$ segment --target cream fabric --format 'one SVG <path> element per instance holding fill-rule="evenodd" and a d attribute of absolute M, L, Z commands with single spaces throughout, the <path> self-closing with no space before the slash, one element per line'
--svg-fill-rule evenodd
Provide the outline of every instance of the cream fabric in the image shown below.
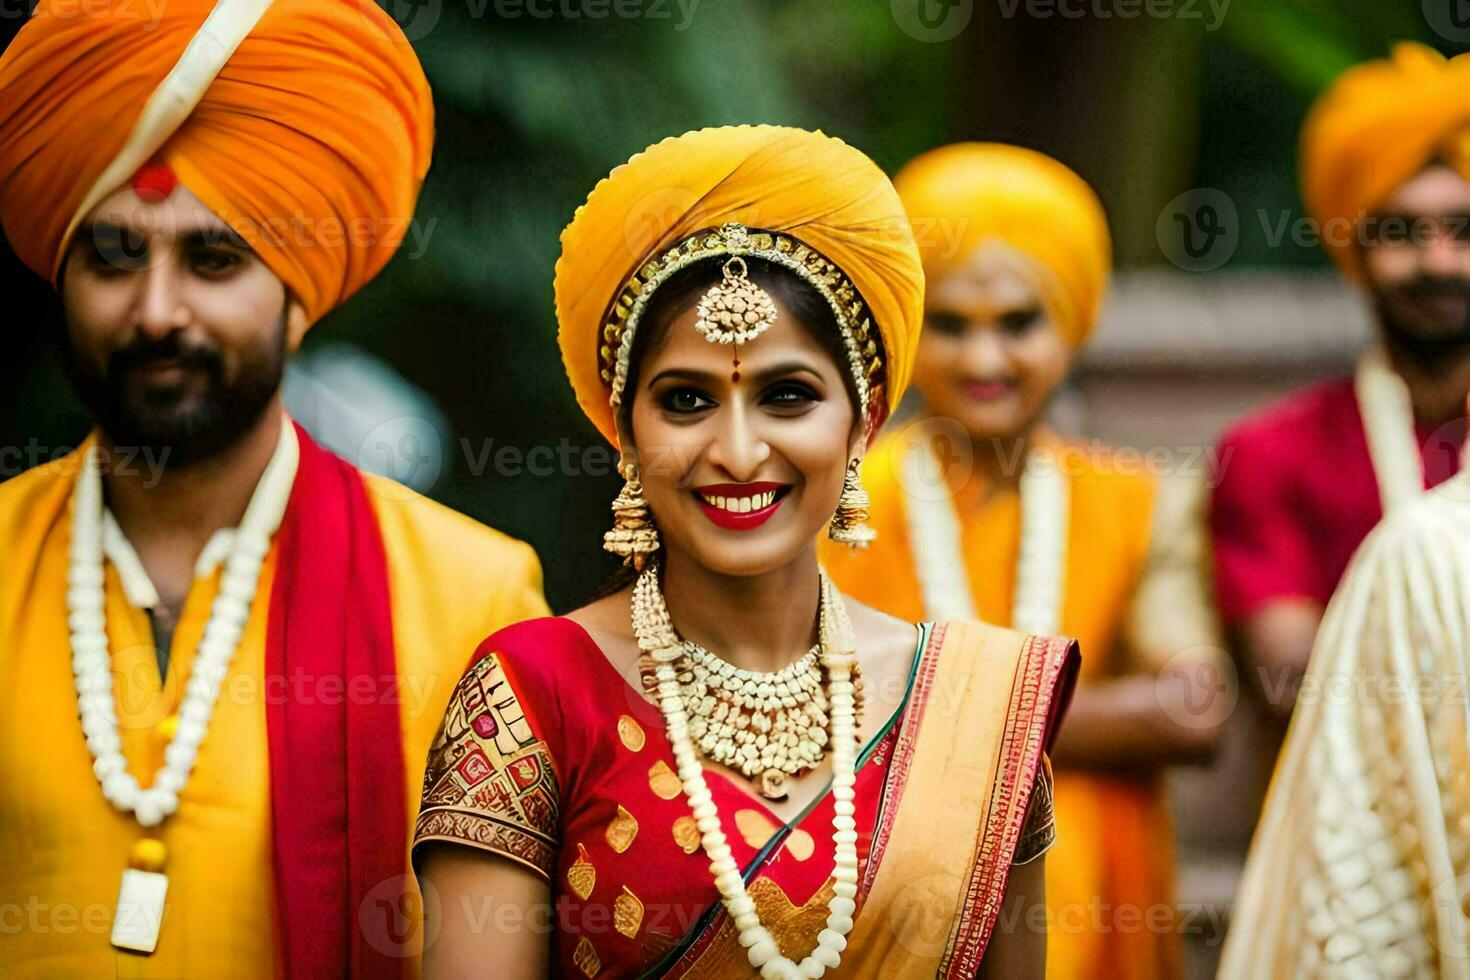
<path fill-rule="evenodd" d="M 1265 977 L 1470 977 L 1470 921 L 1470 745 L 1467 741 L 1467 676 L 1470 672 L 1470 472 L 1464 472 L 1392 514 L 1365 540 L 1327 609 L 1261 822 L 1257 830 L 1224 952 L 1220 977 L 1255 980 Z"/>

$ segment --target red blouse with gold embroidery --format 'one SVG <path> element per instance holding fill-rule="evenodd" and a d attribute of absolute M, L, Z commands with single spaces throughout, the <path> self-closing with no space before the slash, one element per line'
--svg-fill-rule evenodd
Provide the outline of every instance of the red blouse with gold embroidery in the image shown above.
<path fill-rule="evenodd" d="M 622 677 L 581 627 L 561 617 L 522 622 L 489 638 L 456 690 L 430 755 L 414 842 L 415 858 L 434 841 L 491 851 L 535 871 L 550 882 L 556 914 L 553 956 L 558 976 L 638 975 L 658 964 L 704 921 L 719 902 L 658 709 Z M 745 869 L 763 858 L 760 877 L 750 886 L 764 922 L 775 936 L 815 937 L 825 924 L 831 891 L 833 798 L 826 793 L 788 825 L 719 771 L 705 771 L 737 864 Z M 870 869 L 887 783 L 904 777 L 891 766 L 899 733 L 898 717 L 862 749 L 855 794 L 859 869 Z M 1049 792 L 1039 784 L 1015 862 L 1036 858 L 1054 839 Z M 927 623 L 922 630 L 915 663 L 933 644 Z M 1049 782 L 1049 768 L 1042 765 L 1038 784 Z"/>

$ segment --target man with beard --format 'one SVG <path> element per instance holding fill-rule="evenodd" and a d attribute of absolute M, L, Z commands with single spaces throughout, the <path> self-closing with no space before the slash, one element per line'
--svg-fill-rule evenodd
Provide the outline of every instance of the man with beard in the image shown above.
<path fill-rule="evenodd" d="M 1325 606 L 1360 542 L 1385 513 L 1456 473 L 1464 440 L 1466 392 L 1470 389 L 1470 54 L 1450 60 L 1419 44 L 1399 44 L 1390 58 L 1351 68 L 1318 100 L 1305 123 L 1302 139 L 1303 198 L 1326 247 L 1343 272 L 1363 289 L 1375 308 L 1381 343 L 1364 355 L 1354 377 L 1308 387 L 1240 422 L 1223 440 L 1219 456 L 1225 463 L 1212 508 L 1217 594 L 1223 618 L 1236 632 L 1242 652 L 1270 707 L 1283 721 L 1291 713 Z"/>
<path fill-rule="evenodd" d="M 419 63 L 392 19 L 367 0 L 172 0 L 148 23 L 124 0 L 78 10 L 45 0 L 0 61 L 0 223 L 20 259 L 58 286 L 64 308 L 66 365 L 97 426 L 77 452 L 0 485 L 0 973 L 53 976 L 389 976 L 411 971 L 419 944 L 407 846 L 428 746 L 461 669 L 488 632 L 546 610 L 531 549 L 329 455 L 282 413 L 282 363 L 312 325 L 374 276 L 401 242 L 430 159 L 433 103 Z"/>

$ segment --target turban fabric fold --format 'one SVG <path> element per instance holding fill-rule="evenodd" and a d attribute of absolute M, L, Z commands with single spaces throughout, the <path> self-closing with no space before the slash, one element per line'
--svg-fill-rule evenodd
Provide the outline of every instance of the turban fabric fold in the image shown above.
<path fill-rule="evenodd" d="M 1470 180 L 1470 53 L 1448 59 L 1427 46 L 1406 41 L 1395 46 L 1389 58 L 1367 62 L 1347 70 L 1319 98 L 1307 116 L 1301 139 L 1301 174 L 1303 201 L 1310 216 L 1316 221 L 1328 253 L 1350 277 L 1361 277 L 1360 260 L 1353 228 L 1399 186 L 1434 161 L 1444 162 Z"/>
<path fill-rule="evenodd" d="M 170 0 L 156 6 L 128 0 L 43 0 L 0 59 L 0 223 L 17 255 L 34 271 L 56 283 L 80 212 L 125 185 L 132 172 L 121 174 L 114 187 L 94 187 L 119 162 L 140 156 L 170 167 L 181 182 L 251 245 L 316 321 L 373 277 L 391 257 L 406 232 L 431 155 L 433 112 L 429 87 L 413 50 L 394 21 L 369 0 Z M 186 69 L 181 57 L 207 62 L 212 49 L 229 48 L 201 25 L 228 22 L 232 16 L 245 32 L 216 74 Z M 151 125 L 143 110 L 161 102 L 183 104 L 184 118 Z M 164 98 L 150 100 L 168 77 Z"/>
<path fill-rule="evenodd" d="M 1065 165 L 1039 152 L 1006 144 L 970 142 L 936 148 L 917 157 L 900 171 L 894 182 L 912 223 L 930 283 L 966 264 L 977 250 L 995 243 L 1015 250 L 1040 265 L 1048 307 L 1069 343 L 1078 347 L 1093 330 L 1111 266 L 1111 245 L 1104 208 L 1089 185 Z"/>
<path fill-rule="evenodd" d="M 775 125 L 708 128 L 665 139 L 631 158 L 598 183 L 561 235 L 562 253 L 556 267 L 555 298 L 562 358 L 580 406 L 604 436 L 617 444 L 614 415 L 598 364 L 604 317 L 613 298 L 642 264 L 694 233 L 731 222 L 791 236 L 821 254 L 844 272 L 864 299 L 883 342 L 886 375 L 885 408 L 895 407 L 906 385 L 922 317 L 923 270 L 901 204 L 887 177 L 867 156 L 838 139 L 820 133 Z"/>

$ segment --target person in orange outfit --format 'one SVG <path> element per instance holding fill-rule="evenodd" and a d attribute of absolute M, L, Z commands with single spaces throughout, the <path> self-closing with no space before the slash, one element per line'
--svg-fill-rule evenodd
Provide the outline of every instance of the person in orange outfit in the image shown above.
<path fill-rule="evenodd" d="M 1208 696 L 1221 668 L 1192 502 L 1202 495 L 1164 493 L 1159 481 L 1107 452 L 1094 453 L 1057 435 L 1042 422 L 1043 411 L 1096 320 L 1110 265 L 1110 242 L 1103 208 L 1088 185 L 1064 165 L 1037 152 L 1002 144 L 966 143 L 935 149 L 913 160 L 894 180 L 920 243 L 926 274 L 926 322 L 916 358 L 915 381 L 925 406 L 922 417 L 874 447 L 863 467 L 877 538 L 865 552 L 830 551 L 825 557 L 835 581 L 853 596 L 903 618 L 974 618 L 1027 631 L 1072 635 L 1079 640 L 1084 662 L 1075 699 L 1053 755 L 1058 842 L 1045 871 L 1050 923 L 1047 974 L 1053 977 L 1170 977 L 1182 971 L 1172 894 L 1173 834 L 1160 774 L 1166 764 L 1206 759 L 1218 735 L 1223 707 Z"/>
<path fill-rule="evenodd" d="M 408 858 L 409 829 L 433 732 L 474 644 L 490 630 L 546 610 L 532 549 L 330 455 L 282 412 L 282 364 L 309 328 L 380 271 L 406 230 L 431 156 L 433 103 L 420 65 L 392 20 L 372 4 L 329 0 L 172 0 L 148 23 L 126 2 L 76 9 L 44 1 L 0 60 L 0 223 L 17 256 L 58 288 L 65 313 L 64 362 L 96 426 L 77 451 L 0 485 L 0 894 L 4 897 L 0 971 L 9 976 L 389 976 L 413 972 L 420 944 Z"/>

